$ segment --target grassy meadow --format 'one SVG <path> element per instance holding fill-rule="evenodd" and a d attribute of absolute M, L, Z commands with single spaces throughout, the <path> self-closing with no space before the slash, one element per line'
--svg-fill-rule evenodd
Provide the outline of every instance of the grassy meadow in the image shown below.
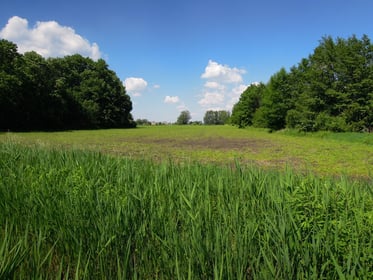
<path fill-rule="evenodd" d="M 53 132 L 0 133 L 0 141 L 11 141 L 24 144 L 67 149 L 80 149 L 98 151 L 108 154 L 140 159 L 146 158 L 157 161 L 167 161 L 171 159 L 177 162 L 192 162 L 213 163 L 228 165 L 238 160 L 241 165 L 256 165 L 266 169 L 284 170 L 290 168 L 303 173 L 311 172 L 323 176 L 346 176 L 371 178 L 373 174 L 373 134 L 345 133 L 332 133 L 324 132 L 301 134 L 290 131 L 282 131 L 274 133 L 269 133 L 264 129 L 240 129 L 230 126 L 152 126 L 123 130 L 123 129 Z"/>
<path fill-rule="evenodd" d="M 238 129 L 226 126 L 216 127 L 168 126 L 162 127 L 144 127 L 128 130 L 112 130 L 23 133 L 0 133 L 0 279 L 373 279 L 373 188 L 372 177 L 373 143 L 372 136 L 367 134 L 334 134 L 324 133 L 302 135 L 287 131 L 272 133 L 255 129 Z"/>

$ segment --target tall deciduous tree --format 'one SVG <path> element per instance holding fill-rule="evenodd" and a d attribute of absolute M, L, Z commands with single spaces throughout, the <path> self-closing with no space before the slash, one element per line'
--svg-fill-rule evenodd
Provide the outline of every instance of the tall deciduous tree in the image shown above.
<path fill-rule="evenodd" d="M 304 78 L 301 94 L 297 101 L 295 110 L 289 114 L 301 116 L 298 121 L 293 122 L 290 126 L 306 130 L 360 131 L 373 126 L 370 115 L 373 110 L 371 103 L 371 94 L 373 91 L 373 47 L 368 37 L 364 35 L 361 40 L 353 36 L 347 39 L 338 38 L 334 40 L 330 37 L 325 37 L 321 40 L 320 44 L 309 58 L 310 64 L 306 75 Z"/>
<path fill-rule="evenodd" d="M 181 112 L 177 119 L 177 122 L 176 123 L 180 125 L 184 125 L 188 124 L 191 119 L 191 115 L 189 111 L 187 110 L 185 110 Z"/>
<path fill-rule="evenodd" d="M 238 102 L 234 107 L 232 115 L 232 123 L 241 126 L 251 125 L 279 129 L 286 127 L 295 128 L 304 131 L 329 130 L 334 131 L 356 131 L 373 130 L 373 45 L 365 34 L 360 40 L 354 36 L 347 39 L 326 37 L 322 38 L 319 45 L 307 59 L 302 59 L 298 65 L 291 68 L 290 72 L 282 69 L 271 77 L 263 92 L 260 102 L 259 107 L 244 105 L 250 103 L 254 99 L 254 94 L 249 95 L 243 94 Z"/>
<path fill-rule="evenodd" d="M 265 90 L 265 85 L 261 83 L 262 84 L 256 85 L 254 84 L 249 86 L 241 95 L 239 101 L 235 104 L 233 108 L 232 113 L 230 120 L 231 124 L 236 125 L 240 128 L 253 125 L 253 118 L 255 113 L 260 106 L 264 90 Z"/>
<path fill-rule="evenodd" d="M 20 74 L 21 55 L 17 51 L 17 45 L 6 40 L 0 40 L 0 129 L 9 129 L 18 128 L 23 118 L 19 115 L 20 109 L 19 105 L 21 100 L 21 94 L 22 82 Z"/>
<path fill-rule="evenodd" d="M 288 111 L 294 107 L 295 100 L 294 95 L 294 91 L 291 76 L 283 67 L 282 69 L 271 77 L 269 83 L 268 83 L 264 92 L 262 101 L 261 106 L 255 113 L 253 120 L 254 125 L 260 127 L 265 127 L 277 130 L 285 127 L 286 123 L 286 116 Z"/>
<path fill-rule="evenodd" d="M 17 52 L 17 46 L 9 41 L 0 40 L 0 129 L 22 129 L 26 130 L 37 129 L 95 128 L 124 127 L 136 126 L 131 114 L 132 106 L 130 98 L 126 93 L 124 86 L 114 72 L 109 69 L 105 61 L 101 59 L 96 62 L 91 59 L 76 55 L 67 56 L 63 58 L 53 58 L 45 59 L 35 52 L 29 52 L 22 55 Z"/>

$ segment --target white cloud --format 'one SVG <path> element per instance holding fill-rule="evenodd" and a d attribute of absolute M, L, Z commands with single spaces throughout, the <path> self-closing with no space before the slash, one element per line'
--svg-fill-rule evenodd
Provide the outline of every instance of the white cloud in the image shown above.
<path fill-rule="evenodd" d="M 208 64 L 205 69 L 205 71 L 201 76 L 201 78 L 206 79 L 212 79 L 212 80 L 221 82 L 226 83 L 241 83 L 243 80 L 242 75 L 246 73 L 245 69 L 232 68 L 227 65 L 223 65 L 211 60 L 209 60 Z"/>
<path fill-rule="evenodd" d="M 204 89 L 201 98 L 198 102 L 199 105 L 205 109 L 210 110 L 227 110 L 231 111 L 234 104 L 238 101 L 241 94 L 247 87 L 247 85 L 243 84 L 243 74 L 247 72 L 243 69 L 233 68 L 227 65 L 220 64 L 212 60 L 209 60 L 204 72 L 201 76 L 202 79 L 207 79 L 204 85 Z"/>
<path fill-rule="evenodd" d="M 228 94 L 228 101 L 226 105 L 226 109 L 228 110 L 232 110 L 233 106 L 237 103 L 242 93 L 246 90 L 248 86 L 243 84 L 241 84 L 237 86 L 232 88 L 230 92 Z"/>
<path fill-rule="evenodd" d="M 171 104 L 178 103 L 180 100 L 178 96 L 166 96 L 164 100 L 164 104 L 165 103 Z"/>
<path fill-rule="evenodd" d="M 182 100 L 177 96 L 166 96 L 164 100 L 164 103 L 169 104 L 173 104 L 177 105 L 176 108 L 179 112 L 186 110 L 188 110 L 188 108 Z"/>
<path fill-rule="evenodd" d="M 233 98 L 237 98 L 237 102 L 239 98 L 242 93 L 246 90 L 248 86 L 244 84 L 241 84 L 237 86 L 233 88 L 232 87 L 231 93 L 231 97 Z"/>
<path fill-rule="evenodd" d="M 0 32 L 0 38 L 9 40 L 17 44 L 19 52 L 22 53 L 29 51 L 35 51 L 45 57 L 58 57 L 75 54 L 79 54 L 90 57 L 95 60 L 99 59 L 102 56 L 97 43 L 92 43 L 75 32 L 75 30 L 70 27 L 62 26 L 55 21 L 37 22 L 35 26 L 29 29 L 28 20 L 17 16 L 13 16 L 4 27 Z"/>
<path fill-rule="evenodd" d="M 224 103 L 224 99 L 225 99 L 224 93 L 218 92 L 205 92 L 202 99 L 198 102 L 201 106 L 206 107 L 208 107 L 212 105 L 221 105 Z"/>
<path fill-rule="evenodd" d="M 156 84 L 154 85 L 153 86 L 154 89 L 159 89 L 160 87 L 160 85 Z"/>
<path fill-rule="evenodd" d="M 204 85 L 205 88 L 213 89 L 224 90 L 225 88 L 225 86 L 217 82 L 213 81 L 207 81 Z"/>
<path fill-rule="evenodd" d="M 142 92 L 146 90 L 148 83 L 143 78 L 133 77 L 129 77 L 124 80 L 124 83 L 123 83 L 126 88 L 127 92 L 131 94 L 136 97 L 137 96 L 141 96 Z"/>

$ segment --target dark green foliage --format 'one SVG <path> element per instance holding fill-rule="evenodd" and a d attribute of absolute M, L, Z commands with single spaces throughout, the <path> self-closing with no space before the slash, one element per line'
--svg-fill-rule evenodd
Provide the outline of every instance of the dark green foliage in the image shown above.
<path fill-rule="evenodd" d="M 0 128 L 6 128 L 7 120 L 11 115 L 12 119 L 12 122 L 19 122 L 20 117 L 19 115 L 11 114 L 18 109 L 17 106 L 21 101 L 21 87 L 22 83 L 19 70 L 21 61 L 21 55 L 17 51 L 17 46 L 9 41 L 4 40 L 0 40 Z"/>
<path fill-rule="evenodd" d="M 0 40 L 0 129 L 22 130 L 45 129 L 98 128 L 121 127 L 130 127 L 135 125 L 131 115 L 132 103 L 121 82 L 114 72 L 109 69 L 105 61 L 101 59 L 96 62 L 89 58 L 85 58 L 80 55 L 67 56 L 63 58 L 53 58 L 45 59 L 35 52 L 29 52 L 22 55 L 17 52 L 17 46 L 5 40 Z"/>
<path fill-rule="evenodd" d="M 176 123 L 180 125 L 184 125 L 188 124 L 191 119 L 191 115 L 189 111 L 187 110 L 185 110 L 181 112 L 177 119 L 177 122 Z"/>
<path fill-rule="evenodd" d="M 209 125 L 222 125 L 227 123 L 230 117 L 230 113 L 229 111 L 219 110 L 221 111 L 207 110 L 204 117 L 204 124 Z"/>
<path fill-rule="evenodd" d="M 234 106 L 232 111 L 232 115 L 230 119 L 231 124 L 236 125 L 241 128 L 252 125 L 254 115 L 261 104 L 263 94 L 266 88 L 264 84 L 255 85 L 251 85 L 241 94 L 239 102 Z"/>
<path fill-rule="evenodd" d="M 232 112 L 232 120 L 234 124 L 244 126 L 253 125 L 259 127 L 266 127 L 277 130 L 287 127 L 305 131 L 329 130 L 338 132 L 345 131 L 372 131 L 373 127 L 373 45 L 365 34 L 360 40 L 354 36 L 347 39 L 326 37 L 322 38 L 319 45 L 307 59 L 303 59 L 298 65 L 291 68 L 290 72 L 286 72 L 284 68 L 272 76 L 263 93 L 259 108 L 245 105 L 245 93 L 233 109 L 241 112 L 237 115 L 242 119 L 238 118 L 236 113 Z M 239 122 L 240 119 L 249 120 Z"/>
<path fill-rule="evenodd" d="M 361 40 L 353 36 L 346 40 L 339 38 L 335 41 L 330 37 L 324 37 L 314 52 L 309 58 L 309 63 L 307 71 L 302 77 L 302 82 L 298 91 L 299 95 L 297 100 L 295 109 L 302 117 L 298 121 L 289 123 L 287 126 L 310 131 L 320 130 L 343 131 L 358 131 L 369 130 L 373 127 L 372 116 L 373 108 L 372 103 L 373 81 L 373 46 L 367 36 L 363 36 Z"/>
<path fill-rule="evenodd" d="M 269 82 L 265 88 L 260 108 L 256 111 L 254 116 L 253 121 L 254 126 L 261 127 L 265 127 L 277 130 L 285 127 L 285 123 L 286 115 L 287 111 L 294 107 L 293 91 L 291 77 L 286 71 L 285 69 L 281 69 L 279 72 L 272 76 Z"/>
<path fill-rule="evenodd" d="M 136 119 L 136 124 L 139 125 L 151 125 L 152 123 L 147 119 Z"/>

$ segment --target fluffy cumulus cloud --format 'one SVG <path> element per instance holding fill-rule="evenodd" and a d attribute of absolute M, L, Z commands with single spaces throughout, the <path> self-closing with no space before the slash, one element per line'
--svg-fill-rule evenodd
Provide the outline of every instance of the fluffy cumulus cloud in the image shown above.
<path fill-rule="evenodd" d="M 228 94 L 228 99 L 226 104 L 226 108 L 227 110 L 231 110 L 233 107 L 238 101 L 242 93 L 246 90 L 248 86 L 243 84 L 239 84 L 231 89 L 231 90 Z"/>
<path fill-rule="evenodd" d="M 201 106 L 206 107 L 208 107 L 212 105 L 216 106 L 217 105 L 223 105 L 224 103 L 225 97 L 223 92 L 212 92 L 206 91 L 203 96 L 203 98 L 198 102 Z"/>
<path fill-rule="evenodd" d="M 147 81 L 142 78 L 134 77 L 129 77 L 124 80 L 124 83 L 123 83 L 126 88 L 127 92 L 132 95 L 137 97 L 142 95 L 142 93 L 146 90 L 148 85 Z"/>
<path fill-rule="evenodd" d="M 185 104 L 179 97 L 180 96 L 165 96 L 164 101 L 164 103 L 168 104 L 172 104 L 176 106 L 176 109 L 180 112 L 186 110 L 188 110 L 188 108 Z"/>
<path fill-rule="evenodd" d="M 245 69 L 232 68 L 227 65 L 223 65 L 211 60 L 209 60 L 208 64 L 205 69 L 204 73 L 200 77 L 204 79 L 214 80 L 220 83 L 239 83 L 243 81 L 242 75 L 246 73 Z"/>
<path fill-rule="evenodd" d="M 102 56 L 97 43 L 92 43 L 75 32 L 75 30 L 70 27 L 62 26 L 55 21 L 37 22 L 36 25 L 30 28 L 27 19 L 15 16 L 8 20 L 8 23 L 0 31 L 0 38 L 9 40 L 17 44 L 19 52 L 23 53 L 29 51 L 35 51 L 45 57 L 60 57 L 77 53 L 91 58 L 95 60 L 99 59 Z"/>
<path fill-rule="evenodd" d="M 240 95 L 247 87 L 243 82 L 243 74 L 247 73 L 244 69 L 240 69 L 226 65 L 220 64 L 210 59 L 204 71 L 201 76 L 201 78 L 207 80 L 204 85 L 203 92 L 201 98 L 198 102 L 200 106 L 207 110 L 231 110 L 233 106 L 238 100 Z"/>
<path fill-rule="evenodd" d="M 173 104 L 180 102 L 180 100 L 178 96 L 166 96 L 164 100 L 164 103 Z"/>
<path fill-rule="evenodd" d="M 204 86 L 206 88 L 211 89 L 224 90 L 225 88 L 225 86 L 221 84 L 220 84 L 217 82 L 211 81 L 207 81 Z"/>

